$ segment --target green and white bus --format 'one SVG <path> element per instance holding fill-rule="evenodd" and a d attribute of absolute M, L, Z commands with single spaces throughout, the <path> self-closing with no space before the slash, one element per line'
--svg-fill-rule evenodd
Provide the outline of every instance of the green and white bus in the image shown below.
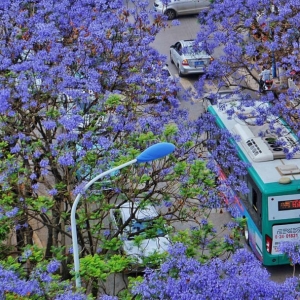
<path fill-rule="evenodd" d="M 247 171 L 247 175 L 242 178 L 247 184 L 249 190 L 249 194 L 234 194 L 233 204 L 240 218 L 246 218 L 247 224 L 245 228 L 245 238 L 256 256 L 267 266 L 285 264 L 289 263 L 288 258 L 278 250 L 278 246 L 282 241 L 300 241 L 300 155 L 297 151 L 293 159 L 287 159 L 283 148 L 291 150 L 299 143 L 295 136 L 279 118 L 274 124 L 274 128 L 270 129 L 269 123 L 259 126 L 255 125 L 253 108 L 249 108 L 242 112 L 237 109 L 239 102 L 228 99 L 223 99 L 216 104 L 208 106 L 207 111 L 213 115 L 219 128 L 226 128 L 230 133 L 240 136 L 239 141 L 232 139 L 238 150 L 238 155 L 241 160 L 251 164 Z M 232 117 L 228 118 L 227 110 L 234 110 Z M 220 170 L 220 177 L 226 177 L 224 170 Z M 243 114 L 242 120 L 238 115 Z M 281 132 L 279 137 L 277 132 Z"/>

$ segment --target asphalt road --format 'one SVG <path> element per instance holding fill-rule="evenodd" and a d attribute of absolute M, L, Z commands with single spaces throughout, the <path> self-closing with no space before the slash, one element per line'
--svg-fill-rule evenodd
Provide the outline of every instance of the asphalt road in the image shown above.
<path fill-rule="evenodd" d="M 174 77 L 178 77 L 178 72 L 175 66 L 170 62 L 169 51 L 169 46 L 182 39 L 194 39 L 197 35 L 200 25 L 197 21 L 197 15 L 192 15 L 190 16 L 184 16 L 178 18 L 180 25 L 173 25 L 172 21 L 168 21 L 169 27 L 161 31 L 157 36 L 153 45 L 153 47 L 166 56 L 170 71 Z M 180 78 L 180 83 L 183 89 L 195 92 L 195 97 L 192 98 L 190 102 L 181 101 L 181 106 L 189 110 L 191 119 L 194 119 L 200 116 L 203 111 L 202 101 L 197 97 L 196 92 L 195 85 L 198 79 L 198 76 L 191 76 L 189 77 Z M 268 267 L 267 268 L 271 276 L 271 279 L 277 282 L 282 282 L 287 278 L 293 276 L 293 267 L 289 265 L 282 266 Z M 228 213 L 219 214 L 221 213 L 217 212 L 211 214 L 211 220 L 217 229 L 221 229 L 225 223 L 229 221 L 231 217 Z M 222 50 L 218 49 L 212 56 L 217 57 L 219 56 Z M 297 265 L 295 274 L 300 275 L 300 267 Z M 150 0 L 150 6 L 153 6 L 154 0 Z M 180 94 L 179 99 L 180 101 Z"/>

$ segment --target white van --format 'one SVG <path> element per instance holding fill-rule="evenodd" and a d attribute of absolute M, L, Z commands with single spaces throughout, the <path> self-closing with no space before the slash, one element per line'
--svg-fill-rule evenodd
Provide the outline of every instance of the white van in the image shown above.
<path fill-rule="evenodd" d="M 168 17 L 169 21 L 175 18 L 180 15 L 197 14 L 201 11 L 210 7 L 210 0 L 167 0 L 169 1 L 163 0 L 165 1 L 159 0 L 155 0 L 154 5 L 154 10 L 157 12 L 164 14 Z M 168 1 L 168 4 L 163 3 Z"/>

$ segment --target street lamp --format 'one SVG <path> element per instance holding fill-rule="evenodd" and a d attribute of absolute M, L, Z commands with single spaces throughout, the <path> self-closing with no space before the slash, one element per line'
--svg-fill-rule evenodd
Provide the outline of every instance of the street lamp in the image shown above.
<path fill-rule="evenodd" d="M 95 182 L 107 175 L 135 163 L 149 162 L 163 157 L 173 152 L 175 148 L 174 144 L 163 142 L 162 143 L 158 143 L 151 146 L 145 150 L 138 156 L 136 158 L 121 165 L 106 171 L 98 175 L 87 183 L 83 188 L 83 193 Z M 71 228 L 72 234 L 73 252 L 75 272 L 76 283 L 76 287 L 80 288 L 81 285 L 79 271 L 79 254 L 77 236 L 76 219 L 75 217 L 77 206 L 82 195 L 80 192 L 76 197 L 71 210 Z"/>

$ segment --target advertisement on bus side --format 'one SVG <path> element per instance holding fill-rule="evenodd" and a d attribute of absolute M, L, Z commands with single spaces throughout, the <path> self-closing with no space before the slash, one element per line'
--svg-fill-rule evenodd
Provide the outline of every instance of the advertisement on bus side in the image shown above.
<path fill-rule="evenodd" d="M 281 253 L 278 248 L 278 247 L 280 243 L 289 241 L 292 242 L 299 241 L 300 239 L 300 223 L 295 223 L 293 224 L 288 224 L 274 225 L 272 231 L 273 239 L 272 250 L 271 254 L 281 254 Z"/>

